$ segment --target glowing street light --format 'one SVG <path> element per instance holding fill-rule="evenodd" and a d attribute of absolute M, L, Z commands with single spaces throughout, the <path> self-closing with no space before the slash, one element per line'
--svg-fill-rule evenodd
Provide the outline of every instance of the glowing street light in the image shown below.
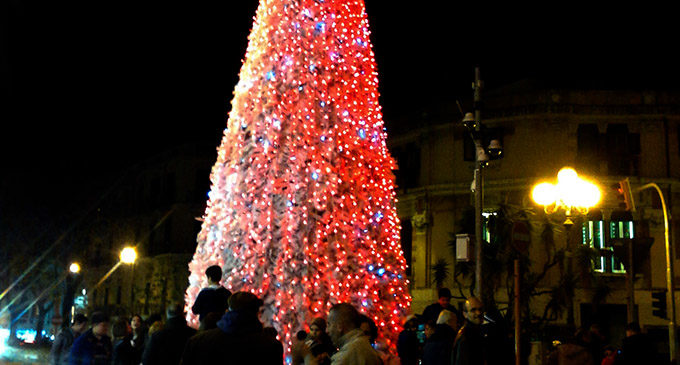
<path fill-rule="evenodd" d="M 532 197 L 535 202 L 544 206 L 545 213 L 552 214 L 559 210 L 564 210 L 567 216 L 567 223 L 570 222 L 569 218 L 574 210 L 580 214 L 586 214 L 588 210 L 598 204 L 601 197 L 601 193 L 597 185 L 579 177 L 575 170 L 569 167 L 564 167 L 558 172 L 556 184 L 545 182 L 535 185 L 532 191 Z"/>
<path fill-rule="evenodd" d="M 129 264 L 134 264 L 136 260 L 137 256 L 136 250 L 132 247 L 126 247 L 121 251 L 120 256 L 120 260 L 122 263 Z"/>
<path fill-rule="evenodd" d="M 71 264 L 69 267 L 69 271 L 74 274 L 75 274 L 79 273 L 81 268 L 80 267 L 78 263 L 74 262 L 75 263 L 71 263 Z"/>
<path fill-rule="evenodd" d="M 134 265 L 137 258 L 137 253 L 134 247 L 130 247 L 128 246 L 123 249 L 120 254 L 120 262 L 127 264 L 132 265 L 131 277 L 130 286 L 130 308 L 132 312 L 134 309 Z"/>
<path fill-rule="evenodd" d="M 120 259 L 99 281 L 94 287 L 95 290 L 98 287 L 122 264 L 127 264 L 134 265 L 137 258 L 137 254 L 135 248 L 129 246 L 122 249 L 120 255 Z"/>
<path fill-rule="evenodd" d="M 543 206 L 546 214 L 552 214 L 560 210 L 564 211 L 566 215 L 564 225 L 567 230 L 567 245 L 570 240 L 569 238 L 571 230 L 569 228 L 574 224 L 571 220 L 573 210 L 579 214 L 585 215 L 591 207 L 594 207 L 600 201 L 601 195 L 599 188 L 594 183 L 580 178 L 574 169 L 569 167 L 564 167 L 557 173 L 557 183 L 553 184 L 548 182 L 538 183 L 532 190 L 532 197 L 535 202 Z M 573 300 L 572 296 L 568 303 L 567 324 L 574 325 Z M 567 268 L 568 274 L 571 274 L 571 262 L 570 255 L 567 255 Z"/>

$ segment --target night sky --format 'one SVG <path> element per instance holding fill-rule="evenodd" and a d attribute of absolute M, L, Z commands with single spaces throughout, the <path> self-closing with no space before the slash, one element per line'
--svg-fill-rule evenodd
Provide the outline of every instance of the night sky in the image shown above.
<path fill-rule="evenodd" d="M 96 195 L 127 166 L 169 146 L 188 141 L 201 141 L 217 147 L 220 139 L 257 5 L 256 0 L 228 0 L 217 4 L 201 5 L 167 1 L 82 1 L 12 0 L 0 5 L 0 84 L 4 107 L 0 140 L 2 146 L 1 219 L 45 205 L 55 207 L 85 201 Z M 673 28 L 670 9 L 610 8 L 557 4 L 550 8 L 498 8 L 441 1 L 400 2 L 383 0 L 365 0 L 380 79 L 381 102 L 389 134 L 392 121 L 426 108 L 430 103 L 471 98 L 474 67 L 479 65 L 487 90 L 525 78 L 575 83 L 593 87 L 675 87 L 680 84 L 677 49 L 677 28 Z"/>

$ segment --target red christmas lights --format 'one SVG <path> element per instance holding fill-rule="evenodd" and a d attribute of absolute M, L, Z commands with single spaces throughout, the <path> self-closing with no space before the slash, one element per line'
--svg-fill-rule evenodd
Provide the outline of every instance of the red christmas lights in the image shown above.
<path fill-rule="evenodd" d="M 262 0 L 258 8 L 239 82 L 235 89 L 231 112 L 211 175 L 212 186 L 196 252 L 189 266 L 191 273 L 186 299 L 189 307 L 204 284 L 204 271 L 209 265 L 218 264 L 225 270 L 223 284 L 233 291 L 248 290 L 263 298 L 266 307 L 261 319 L 278 330 L 288 353 L 295 331 L 307 328 L 313 317 L 326 316 L 332 304 L 350 301 L 362 312 L 374 319 L 387 345 L 393 348 L 405 317 L 410 309 L 404 260 L 399 241 L 400 223 L 396 213 L 393 169 L 395 164 L 388 151 L 378 97 L 377 76 L 363 1 L 323 0 Z M 189 314 L 190 322 L 196 324 L 197 319 Z"/>

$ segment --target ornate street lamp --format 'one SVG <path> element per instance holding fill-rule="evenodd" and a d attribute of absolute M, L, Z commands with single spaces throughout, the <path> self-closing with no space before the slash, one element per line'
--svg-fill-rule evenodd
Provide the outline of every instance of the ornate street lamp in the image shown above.
<path fill-rule="evenodd" d="M 569 225 L 573 224 L 571 218 L 574 213 L 582 215 L 587 214 L 589 209 L 600 203 L 601 193 L 597 185 L 584 179 L 580 178 L 574 169 L 569 167 L 564 167 L 557 173 L 557 184 L 546 182 L 536 184 L 532 190 L 532 197 L 535 202 L 543 206 L 546 214 L 552 214 L 560 210 L 564 210 L 566 217 L 564 224 Z"/>
<path fill-rule="evenodd" d="M 564 167 L 557 173 L 557 181 L 555 184 L 547 182 L 540 183 L 534 186 L 532 190 L 532 197 L 535 202 L 544 207 L 544 211 L 549 215 L 560 211 L 564 211 L 565 215 L 564 225 L 567 232 L 567 247 L 569 247 L 571 226 L 574 224 L 571 219 L 575 214 L 584 215 L 600 201 L 601 195 L 599 188 L 593 183 L 584 179 L 580 178 L 574 169 L 569 167 Z M 568 303 L 567 321 L 569 325 L 574 326 L 574 319 L 573 296 Z M 567 261 L 566 266 L 568 274 L 571 275 L 571 262 L 570 255 L 566 255 Z"/>
<path fill-rule="evenodd" d="M 61 314 L 62 318 L 62 326 L 67 327 L 70 325 L 73 315 L 74 310 L 73 307 L 74 293 L 76 288 L 79 284 L 81 279 L 79 275 L 81 270 L 80 265 L 76 262 L 72 262 L 69 266 L 68 271 L 64 278 L 64 296 L 62 300 Z"/>
<path fill-rule="evenodd" d="M 134 312 L 134 279 L 135 269 L 134 265 L 137 258 L 137 253 L 134 247 L 130 247 L 128 246 L 123 249 L 120 254 L 120 262 L 127 264 L 132 266 L 130 286 L 130 309 L 132 315 Z"/>

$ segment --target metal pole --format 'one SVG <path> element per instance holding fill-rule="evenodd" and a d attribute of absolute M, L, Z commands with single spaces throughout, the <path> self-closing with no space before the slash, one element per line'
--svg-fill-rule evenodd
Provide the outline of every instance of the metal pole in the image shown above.
<path fill-rule="evenodd" d="M 666 261 L 666 273 L 667 289 L 670 305 L 668 308 L 670 311 L 670 318 L 668 326 L 669 334 L 669 356 L 672 363 L 676 357 L 676 338 L 675 329 L 676 317 L 675 302 L 673 266 L 672 250 L 669 237 L 669 220 L 667 208 L 662 191 L 656 183 L 649 183 L 638 189 L 638 191 L 650 188 L 655 188 L 661 199 L 664 218 L 664 232 Z"/>
<path fill-rule="evenodd" d="M 130 306 L 131 316 L 134 315 L 134 299 L 135 301 L 134 294 L 134 288 L 135 268 L 135 264 L 133 261 L 132 265 L 131 270 L 131 275 L 130 296 Z"/>
<path fill-rule="evenodd" d="M 634 281 L 634 275 L 635 275 L 633 266 L 634 258 L 634 252 L 633 254 L 634 247 L 633 240 L 629 238 L 628 243 L 628 263 L 627 267 L 626 272 L 628 299 L 628 323 L 637 322 L 637 317 L 635 314 Z"/>
<path fill-rule="evenodd" d="M 567 254 L 565 256 L 566 275 L 570 280 L 574 280 L 573 275 L 573 266 L 572 262 L 573 252 L 573 243 L 572 245 L 573 235 L 572 228 L 574 224 L 571 218 L 571 210 L 567 208 L 567 217 L 564 224 L 566 235 Z M 567 303 L 567 323 L 572 331 L 575 329 L 574 303 L 575 287 L 569 296 Z"/>
<path fill-rule="evenodd" d="M 65 291 L 64 296 L 62 300 L 61 310 L 62 322 L 62 327 L 69 327 L 71 320 L 71 308 L 73 304 L 73 301 L 75 286 L 73 274 L 68 273 L 66 277 L 64 283 L 65 287 Z"/>
<path fill-rule="evenodd" d="M 474 178 L 475 186 L 475 261 L 476 265 L 475 270 L 475 295 L 482 298 L 482 252 L 483 230 L 482 228 L 483 218 L 482 214 L 483 210 L 483 195 L 482 190 L 483 186 L 482 161 L 479 149 L 483 149 L 481 138 L 478 136 L 481 129 L 481 113 L 480 108 L 482 83 L 481 83 L 479 67 L 475 67 L 475 81 L 473 85 L 474 96 L 475 129 L 477 136 L 475 139 L 475 174 Z"/>
<path fill-rule="evenodd" d="M 521 343 L 520 338 L 521 334 L 520 315 L 520 269 L 519 260 L 515 258 L 514 263 L 514 281 L 515 285 L 514 296 L 514 307 L 515 329 L 515 365 L 520 365 L 521 361 Z"/>

